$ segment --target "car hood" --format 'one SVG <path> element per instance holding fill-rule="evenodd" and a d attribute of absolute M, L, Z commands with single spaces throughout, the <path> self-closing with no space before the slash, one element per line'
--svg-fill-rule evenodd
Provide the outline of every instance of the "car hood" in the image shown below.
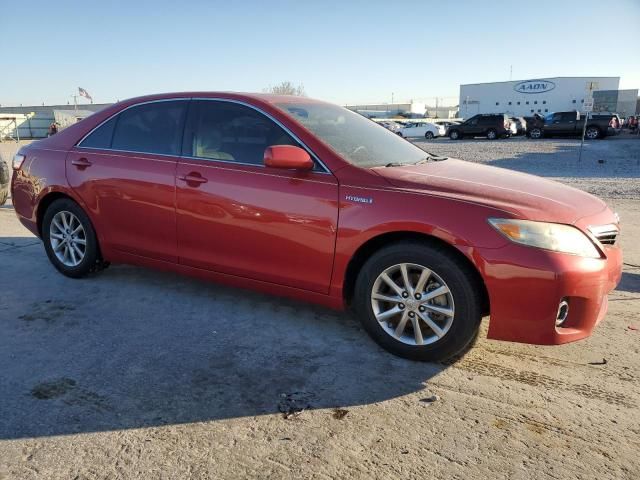
<path fill-rule="evenodd" d="M 596 197 L 577 189 L 539 177 L 502 168 L 495 167 L 454 159 L 449 159 L 417 165 L 375 168 L 374 171 L 396 187 L 433 195 L 444 196 L 485 205 L 503 210 L 523 219 L 571 224 L 583 217 L 596 214 L 607 208 L 606 203 Z"/>

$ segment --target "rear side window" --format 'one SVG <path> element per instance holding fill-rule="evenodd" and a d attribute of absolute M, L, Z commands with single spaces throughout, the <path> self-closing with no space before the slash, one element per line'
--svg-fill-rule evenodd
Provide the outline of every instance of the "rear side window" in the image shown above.
<path fill-rule="evenodd" d="M 105 149 L 111 148 L 113 133 L 117 117 L 114 117 L 109 120 L 97 128 L 81 142 L 80 146 L 88 148 Z"/>
<path fill-rule="evenodd" d="M 185 137 L 183 151 L 184 155 L 194 157 L 212 160 L 218 160 L 258 165 L 262 165 L 266 147 L 274 145 L 300 145 L 286 132 L 282 128 L 260 112 L 246 106 L 230 102 L 202 100 L 198 101 L 194 100 L 191 105 L 188 122 L 185 131 Z"/>
<path fill-rule="evenodd" d="M 183 100 L 170 100 L 138 105 L 125 110 L 119 114 L 113 135 L 112 148 L 116 150 L 173 155 L 178 155 L 180 151 L 184 119 L 187 102 Z"/>

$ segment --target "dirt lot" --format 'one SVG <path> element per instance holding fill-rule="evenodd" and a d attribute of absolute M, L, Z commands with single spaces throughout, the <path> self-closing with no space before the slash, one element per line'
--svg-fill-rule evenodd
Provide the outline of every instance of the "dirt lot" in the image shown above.
<path fill-rule="evenodd" d="M 114 266 L 91 279 L 73 280 L 62 277 L 49 265 L 40 242 L 19 225 L 10 205 L 0 208 L 0 479 L 215 478 L 280 478 L 640 479 L 640 259 L 640 166 L 640 139 L 619 138 L 590 143 L 579 166 L 576 140 L 435 141 L 421 143 L 426 150 L 551 176 L 605 196 L 622 216 L 626 267 L 621 285 L 610 297 L 610 313 L 589 340 L 553 348 L 487 341 L 484 336 L 462 360 L 453 364 L 421 364 L 395 358 L 377 347 L 354 320 L 341 313 L 128 266 Z"/>

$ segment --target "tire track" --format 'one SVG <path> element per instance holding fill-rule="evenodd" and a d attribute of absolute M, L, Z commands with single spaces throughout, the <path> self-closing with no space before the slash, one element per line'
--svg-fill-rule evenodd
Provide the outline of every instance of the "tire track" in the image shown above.
<path fill-rule="evenodd" d="M 513 368 L 495 364 L 478 359 L 471 359 L 463 358 L 457 362 L 449 364 L 455 368 L 464 370 L 475 374 L 497 378 L 503 380 L 513 381 L 535 387 L 552 388 L 575 393 L 586 398 L 600 400 L 612 405 L 623 406 L 629 408 L 636 408 L 636 403 L 625 395 L 587 384 L 573 384 L 542 374 L 526 370 L 520 371 Z"/>

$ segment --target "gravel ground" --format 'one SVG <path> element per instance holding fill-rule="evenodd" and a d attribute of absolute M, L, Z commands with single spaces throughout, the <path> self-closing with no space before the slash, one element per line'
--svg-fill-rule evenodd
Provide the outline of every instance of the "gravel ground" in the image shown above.
<path fill-rule="evenodd" d="M 578 161 L 580 146 L 580 139 L 554 139 L 532 140 L 522 137 L 491 141 L 484 139 L 473 139 L 454 141 L 444 138 L 414 142 L 420 147 L 432 153 L 470 161 L 484 163 L 551 178 L 600 196 L 614 199 L 625 198 L 640 199 L 640 136 L 626 134 L 616 137 L 608 137 L 603 140 L 585 142 L 581 162 Z"/>
<path fill-rule="evenodd" d="M 584 479 L 640 479 L 640 245 L 640 201 L 622 195 L 612 200 L 625 222 L 622 241 L 626 262 L 622 282 L 611 296 L 609 314 L 590 339 L 554 348 L 487 341 L 485 321 L 478 344 L 460 361 L 450 364 L 420 364 L 396 358 L 379 349 L 351 317 L 319 308 L 139 268 L 116 265 L 89 279 L 73 280 L 61 276 L 49 264 L 40 242 L 19 225 L 10 204 L 0 209 L 0 479 L 229 478 L 309 478 Z M 508 166 L 530 156 L 529 166 L 554 165 L 566 176 L 573 140 L 530 141 L 514 139 L 497 142 L 429 142 L 428 150 Z M 632 155 L 608 154 L 608 158 L 634 166 Z M 628 140 L 596 143 L 614 152 Z M 597 177 L 584 175 L 580 178 L 598 185 Z M 606 173 L 611 182 L 624 181 Z"/>

